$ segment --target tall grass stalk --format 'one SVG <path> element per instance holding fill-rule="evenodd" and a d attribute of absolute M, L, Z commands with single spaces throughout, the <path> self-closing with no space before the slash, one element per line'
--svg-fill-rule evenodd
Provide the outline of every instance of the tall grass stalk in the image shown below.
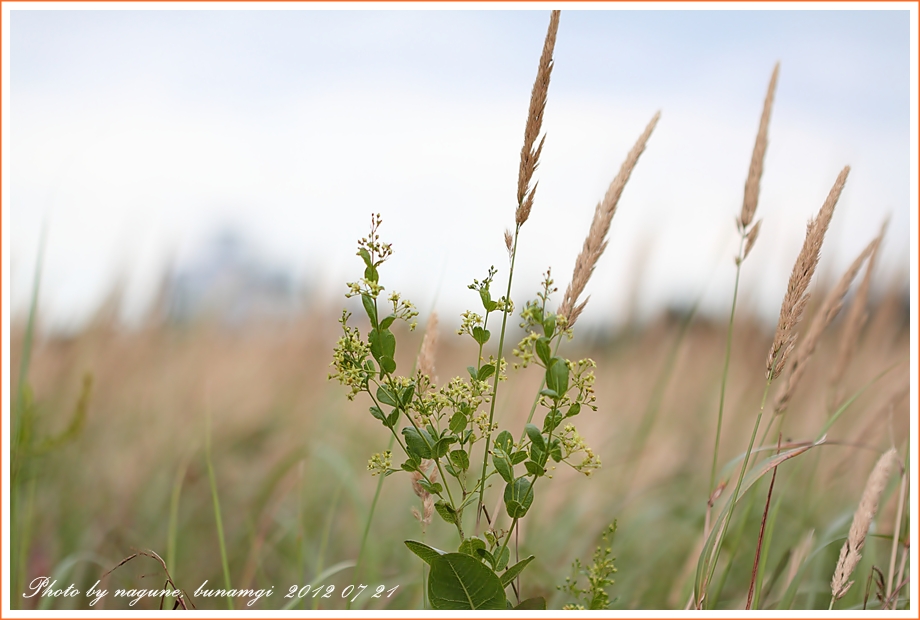
<path fill-rule="evenodd" d="M 213 467 L 211 451 L 211 414 L 209 408 L 206 420 L 206 435 L 205 439 L 206 451 L 206 461 L 215 517 L 225 589 L 229 592 L 232 588 L 224 535 L 221 512 L 215 473 Z M 226 599 L 229 610 L 234 610 L 233 599 L 228 595 Z"/>
<path fill-rule="evenodd" d="M 174 576 L 176 575 L 176 552 L 178 533 L 178 515 L 181 493 L 183 486 L 189 463 L 189 458 L 185 457 L 177 469 L 172 488 L 170 499 L 169 518 L 167 532 L 167 544 L 166 563 L 169 573 Z"/>
<path fill-rule="evenodd" d="M 502 321 L 497 356 L 497 368 L 494 374 L 492 394 L 489 413 L 488 427 L 486 432 L 479 488 L 476 517 L 476 532 L 479 530 L 483 508 L 485 491 L 485 483 L 487 474 L 489 450 L 496 403 L 499 378 L 501 374 L 501 363 L 508 316 L 510 312 L 507 308 L 502 314 Z M 505 299 L 510 301 L 511 288 L 519 233 L 521 224 L 516 224 L 510 255 L 510 265 Z"/>
<path fill-rule="evenodd" d="M 736 312 L 742 260 L 742 253 L 745 240 L 743 234 L 739 241 L 738 256 L 736 263 L 735 277 L 731 309 L 728 326 L 725 358 L 722 371 L 718 414 L 709 485 L 709 496 L 712 496 L 715 489 L 717 468 L 724 409 L 728 372 L 730 363 L 734 322 Z"/>

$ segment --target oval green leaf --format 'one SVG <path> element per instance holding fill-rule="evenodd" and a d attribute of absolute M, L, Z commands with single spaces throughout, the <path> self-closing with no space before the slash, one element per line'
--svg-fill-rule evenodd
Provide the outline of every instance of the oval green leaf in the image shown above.
<path fill-rule="evenodd" d="M 449 553 L 432 558 L 428 587 L 429 598 L 432 608 L 439 610 L 475 610 L 480 609 L 493 610 L 506 608 L 506 599 L 501 581 L 496 574 L 481 562 L 468 555 L 460 553 Z"/>

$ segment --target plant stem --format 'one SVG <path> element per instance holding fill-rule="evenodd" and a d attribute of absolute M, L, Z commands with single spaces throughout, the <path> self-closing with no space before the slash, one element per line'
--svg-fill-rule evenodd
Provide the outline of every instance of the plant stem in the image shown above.
<path fill-rule="evenodd" d="M 354 572 L 356 582 L 360 582 L 361 569 L 363 568 L 363 561 L 370 528 L 385 477 L 382 474 L 379 478 L 377 486 L 367 518 L 364 529 Z M 387 449 L 391 451 L 393 442 L 396 437 L 395 430 L 390 438 Z M 351 597 L 346 602 L 346 610 L 351 610 Z"/>
<path fill-rule="evenodd" d="M 217 530 L 225 587 L 228 592 L 232 589 L 224 536 L 222 521 L 215 474 L 212 462 L 211 453 L 210 420 L 210 410 L 207 416 L 206 443 L 206 459 L 211 490 Z M 231 598 L 228 594 L 227 599 L 228 609 L 232 611 L 234 609 L 232 596 Z"/>
<path fill-rule="evenodd" d="M 480 524 L 485 491 L 485 486 L 492 427 L 497 397 L 497 391 L 500 375 L 504 340 L 509 312 L 508 304 L 510 304 L 511 290 L 520 227 L 518 223 L 515 228 L 505 301 L 506 305 L 502 313 L 502 320 L 493 386 L 488 425 L 485 439 L 483 461 L 480 481 L 476 515 L 476 531 L 478 532 Z"/>
<path fill-rule="evenodd" d="M 701 590 L 699 600 L 704 600 L 706 590 L 713 577 L 718 561 L 724 537 L 728 530 L 733 512 L 735 507 L 757 435 L 764 411 L 767 397 L 773 378 L 773 370 L 771 368 L 763 394 L 759 412 L 756 419 L 738 478 L 729 504 L 725 522 L 715 544 L 713 555 L 706 579 Z"/>
<path fill-rule="evenodd" d="M 733 336 L 733 326 L 737 303 L 741 267 L 743 260 L 742 253 L 745 236 L 742 232 L 739 244 L 739 251 L 736 260 L 736 270 L 732 303 L 727 338 L 726 350 L 721 381 L 718 417 L 709 488 L 710 497 L 714 491 L 722 424 L 728 373 Z"/>

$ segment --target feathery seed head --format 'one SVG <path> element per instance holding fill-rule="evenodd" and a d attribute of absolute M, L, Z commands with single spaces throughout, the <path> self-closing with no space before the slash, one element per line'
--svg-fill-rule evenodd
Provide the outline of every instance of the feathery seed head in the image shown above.
<path fill-rule="evenodd" d="M 850 579 L 861 557 L 861 552 L 872 521 L 876 515 L 881 497 L 892 469 L 897 462 L 897 452 L 892 448 L 885 452 L 877 462 L 870 475 L 858 506 L 846 541 L 841 549 L 838 561 L 831 582 L 832 597 L 836 600 L 844 596 L 853 583 Z"/>
<path fill-rule="evenodd" d="M 821 248 L 835 207 L 846 181 L 850 169 L 847 165 L 839 174 L 835 183 L 815 219 L 808 222 L 804 243 L 792 271 L 782 305 L 773 343 L 767 357 L 767 376 L 775 378 L 779 377 L 787 355 L 779 355 L 792 341 L 792 330 L 801 319 L 809 298 L 806 292 L 819 260 Z"/>
<path fill-rule="evenodd" d="M 606 238 L 622 192 L 660 117 L 657 111 L 627 156 L 618 173 L 609 186 L 603 200 L 596 206 L 595 213 L 581 252 L 577 258 L 571 282 L 568 286 L 562 303 L 557 313 L 567 318 L 567 325 L 571 328 L 586 305 L 587 299 L 580 304 L 576 304 L 593 272 L 597 262 L 607 245 Z"/>
<path fill-rule="evenodd" d="M 534 173 L 539 163 L 539 159 L 545 139 L 545 134 L 535 149 L 534 144 L 540 134 L 553 64 L 552 56 L 558 28 L 560 11 L 552 12 L 535 82 L 533 86 L 519 168 L 519 176 L 517 192 L 517 207 L 515 218 L 518 227 L 528 219 L 536 190 L 536 184 L 531 188 L 530 184 Z"/>
<path fill-rule="evenodd" d="M 748 175 L 745 185 L 744 196 L 740 221 L 742 228 L 746 228 L 751 223 L 757 207 L 764 161 L 767 144 L 767 133 L 778 75 L 779 63 L 777 63 L 771 77 L 753 152 Z"/>

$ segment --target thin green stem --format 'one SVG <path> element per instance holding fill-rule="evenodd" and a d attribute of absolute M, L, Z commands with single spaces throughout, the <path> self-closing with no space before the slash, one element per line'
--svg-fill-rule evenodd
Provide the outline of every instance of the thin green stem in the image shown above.
<path fill-rule="evenodd" d="M 208 412 L 207 418 L 206 441 L 206 459 L 211 490 L 217 530 L 225 587 L 228 592 L 232 589 L 223 528 L 215 474 L 212 462 L 211 453 L 210 420 L 210 412 Z M 232 596 L 227 595 L 227 601 L 228 609 L 232 611 L 234 608 Z"/>
<path fill-rule="evenodd" d="M 354 572 L 356 582 L 360 582 L 361 572 L 370 529 L 378 500 L 380 496 L 385 476 L 380 475 L 377 486 L 370 508 L 364 529 Z M 392 450 L 393 441 L 396 437 L 395 432 L 391 435 L 387 450 Z M 351 597 L 346 602 L 346 610 L 351 610 Z"/>
<path fill-rule="evenodd" d="M 739 250 L 736 260 L 736 270 L 731 310 L 727 338 L 726 350 L 721 381 L 718 417 L 709 488 L 710 497 L 715 489 L 717 467 L 726 390 L 733 336 L 733 325 L 737 304 L 741 267 L 743 260 L 742 254 L 745 235 L 742 233 L 739 245 Z"/>
<path fill-rule="evenodd" d="M 477 507 L 476 516 L 476 532 L 480 526 L 485 490 L 485 486 L 492 427 L 497 397 L 497 392 L 501 368 L 504 340 L 506 332 L 507 320 L 510 311 L 508 306 L 510 302 L 512 281 L 513 277 L 517 246 L 520 228 L 518 223 L 515 228 L 505 301 L 506 305 L 502 313 L 502 320 L 493 386 L 488 425 L 486 433 Z"/>
<path fill-rule="evenodd" d="M 725 534 L 727 533 L 734 510 L 758 432 L 765 408 L 767 396 L 773 379 L 773 369 L 771 369 L 763 394 L 759 411 L 751 435 L 746 453 L 728 507 L 728 511 L 721 532 L 718 536 L 706 579 L 703 585 L 700 600 L 704 600 L 705 592 L 711 582 L 717 565 Z"/>

